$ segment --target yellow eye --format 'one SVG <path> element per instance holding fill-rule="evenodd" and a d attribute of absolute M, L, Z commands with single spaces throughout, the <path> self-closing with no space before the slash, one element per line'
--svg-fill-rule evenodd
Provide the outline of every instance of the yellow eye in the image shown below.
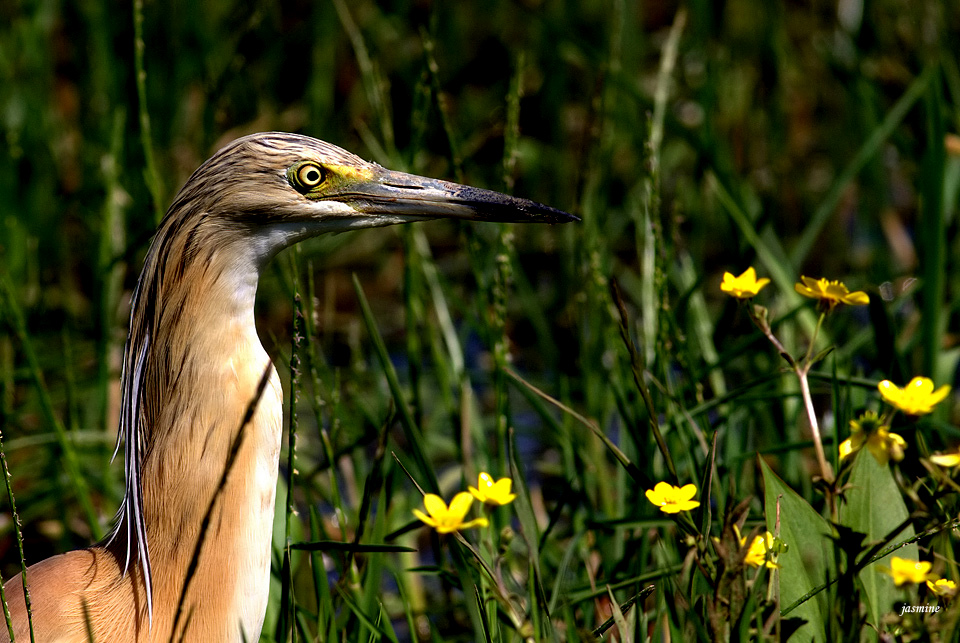
<path fill-rule="evenodd" d="M 307 163 L 296 169 L 296 182 L 304 188 L 309 189 L 313 188 L 322 183 L 325 177 L 325 170 L 321 167 L 312 163 Z"/>

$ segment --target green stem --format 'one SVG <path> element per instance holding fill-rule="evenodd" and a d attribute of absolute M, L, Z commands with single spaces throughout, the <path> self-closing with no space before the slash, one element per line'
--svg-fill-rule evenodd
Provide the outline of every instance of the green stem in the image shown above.
<path fill-rule="evenodd" d="M 812 357 L 818 335 L 826 315 L 825 311 L 820 314 L 812 335 L 805 355 L 803 359 L 803 367 L 805 372 L 809 371 L 811 358 Z"/>

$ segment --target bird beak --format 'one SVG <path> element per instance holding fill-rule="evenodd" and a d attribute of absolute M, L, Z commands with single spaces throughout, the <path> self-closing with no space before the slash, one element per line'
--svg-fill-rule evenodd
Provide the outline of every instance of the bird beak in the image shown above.
<path fill-rule="evenodd" d="M 328 197 L 347 202 L 359 212 L 370 215 L 397 216 L 410 220 L 445 218 L 498 222 L 535 222 L 555 224 L 579 220 L 576 216 L 536 202 L 492 191 L 385 169 L 378 167 L 361 180 L 346 181 Z"/>

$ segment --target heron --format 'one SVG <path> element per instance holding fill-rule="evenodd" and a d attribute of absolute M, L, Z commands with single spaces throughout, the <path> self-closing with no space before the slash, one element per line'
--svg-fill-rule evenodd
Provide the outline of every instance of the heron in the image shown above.
<path fill-rule="evenodd" d="M 279 377 L 255 330 L 254 307 L 259 275 L 278 251 L 316 235 L 440 218 L 486 221 L 564 223 L 577 218 L 543 204 L 491 191 L 385 169 L 331 144 L 304 135 L 272 132 L 241 137 L 222 148 L 192 174 L 167 210 L 150 245 L 131 301 L 130 326 L 123 353 L 118 448 L 123 445 L 125 492 L 110 535 L 89 548 L 57 555 L 29 566 L 26 573 L 36 640 L 45 642 L 254 641 L 259 638 L 267 606 L 271 557 L 271 540 L 282 427 L 282 392 Z M 17 640 L 30 640 L 20 574 L 4 585 Z"/>

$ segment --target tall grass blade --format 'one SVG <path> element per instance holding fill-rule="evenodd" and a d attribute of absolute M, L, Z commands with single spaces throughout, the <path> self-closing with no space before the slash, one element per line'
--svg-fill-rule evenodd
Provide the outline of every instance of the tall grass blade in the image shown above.
<path fill-rule="evenodd" d="M 429 493 L 439 493 L 439 486 L 435 473 L 426 456 L 426 444 L 420 429 L 415 423 L 384 342 L 375 321 L 368 302 L 357 277 L 352 275 L 353 283 L 363 318 L 377 355 L 383 369 L 399 415 L 400 423 L 423 482 Z"/>
<path fill-rule="evenodd" d="M 144 59 L 146 47 L 143 36 L 143 0 L 134 0 L 133 5 L 134 39 L 134 63 L 135 81 L 137 93 L 141 144 L 143 151 L 145 164 L 144 179 L 151 196 L 155 223 L 159 224 L 163 217 L 165 208 L 165 202 L 160 174 L 156 164 L 152 138 L 152 130 L 149 110 L 147 105 L 146 72 Z"/>
<path fill-rule="evenodd" d="M 611 295 L 619 314 L 619 324 L 620 335 L 629 356 L 633 380 L 647 410 L 649 426 L 669 472 L 675 483 L 679 484 L 679 477 L 668 447 L 661 431 L 658 418 L 659 414 L 654 404 L 645 380 L 645 369 L 638 352 L 629 333 L 629 320 L 623 300 L 616 280 L 610 280 Z M 642 446 L 643 442 L 638 441 Z"/>

